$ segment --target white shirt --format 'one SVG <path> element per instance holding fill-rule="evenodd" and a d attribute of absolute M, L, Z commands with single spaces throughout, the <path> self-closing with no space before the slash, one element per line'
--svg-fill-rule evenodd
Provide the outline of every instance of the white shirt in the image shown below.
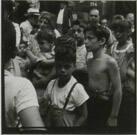
<path fill-rule="evenodd" d="M 58 81 L 56 78 L 56 83 L 55 80 L 50 81 L 47 88 L 45 94 L 44 92 L 44 97 L 47 99 L 51 99 L 51 104 L 57 106 L 59 108 L 63 108 L 66 101 L 66 99 L 70 90 L 75 82 L 76 82 L 76 79 L 72 76 L 70 80 L 63 88 L 59 88 L 58 85 Z M 73 111 L 76 107 L 80 106 L 89 99 L 89 97 L 84 88 L 79 82 L 78 84 L 76 84 L 70 96 L 69 101 L 65 109 L 69 111 Z M 53 86 L 54 82 L 55 82 L 54 88 Z M 53 87 L 53 89 L 51 88 Z"/>
<path fill-rule="evenodd" d="M 87 52 L 86 60 L 88 61 L 88 60 L 93 58 L 93 53 L 91 52 Z"/>
<path fill-rule="evenodd" d="M 9 71 L 5 70 L 4 72 L 5 86 L 4 92 L 5 98 L 5 107 L 6 125 L 8 127 L 15 127 L 17 124 L 17 114 L 21 111 L 27 108 L 34 106 L 39 106 L 38 103 L 36 92 L 31 82 L 28 80 L 22 77 L 16 77 L 12 75 Z"/>
<path fill-rule="evenodd" d="M 78 46 L 76 50 L 76 67 L 77 69 L 84 68 L 86 65 L 86 61 L 87 51 L 84 43 L 82 46 Z"/>
<path fill-rule="evenodd" d="M 58 14 L 57 20 L 57 24 L 63 24 L 63 20 L 64 8 L 62 10 L 61 8 Z"/>
<path fill-rule="evenodd" d="M 16 33 L 16 47 L 19 47 L 20 42 L 21 38 L 21 33 L 20 29 L 19 24 L 18 24 L 14 22 L 12 22 L 14 26 Z"/>
<path fill-rule="evenodd" d="M 29 41 L 30 35 L 31 32 L 33 28 L 29 21 L 27 20 L 23 22 L 20 24 L 20 27 L 23 31 L 23 40 L 25 41 Z"/>

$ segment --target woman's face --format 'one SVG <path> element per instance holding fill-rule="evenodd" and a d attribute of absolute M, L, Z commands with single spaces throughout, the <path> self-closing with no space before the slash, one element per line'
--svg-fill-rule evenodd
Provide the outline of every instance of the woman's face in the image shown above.
<path fill-rule="evenodd" d="M 61 61 L 56 61 L 56 70 L 57 76 L 58 76 L 60 80 L 65 81 L 69 79 L 72 74 L 73 70 L 74 72 L 74 67 L 75 67 L 74 63 L 70 62 L 65 61 L 67 62 Z"/>

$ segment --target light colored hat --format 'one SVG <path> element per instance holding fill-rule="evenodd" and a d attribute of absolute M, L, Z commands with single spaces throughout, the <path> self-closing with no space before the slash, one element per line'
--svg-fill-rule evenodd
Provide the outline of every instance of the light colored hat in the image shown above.
<path fill-rule="evenodd" d="M 39 16 L 40 15 L 39 10 L 40 9 L 34 8 L 30 8 L 27 10 L 27 14 L 25 14 L 25 16 L 34 15 L 38 15 Z"/>

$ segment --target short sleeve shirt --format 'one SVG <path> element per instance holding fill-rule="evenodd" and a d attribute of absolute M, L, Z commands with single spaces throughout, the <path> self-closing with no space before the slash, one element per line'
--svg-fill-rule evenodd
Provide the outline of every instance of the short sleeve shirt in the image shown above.
<path fill-rule="evenodd" d="M 5 70 L 4 72 L 5 86 L 4 92 L 5 98 L 5 107 L 6 125 L 8 127 L 15 127 L 17 123 L 17 114 L 21 111 L 27 108 L 35 106 L 37 107 L 39 106 L 38 104 L 37 95 L 35 90 L 31 82 L 25 78 L 21 77 L 16 77 L 14 76 L 9 72 Z"/>
<path fill-rule="evenodd" d="M 51 100 L 51 104 L 57 106 L 57 107 L 62 109 L 63 108 L 67 97 L 69 92 L 73 85 L 76 81 L 76 79 L 72 76 L 70 80 L 63 88 L 59 88 L 58 85 L 58 79 L 50 81 L 47 88 L 45 94 L 44 92 L 44 97 L 49 100 Z M 78 84 L 76 84 L 70 96 L 69 101 L 65 109 L 69 111 L 73 111 L 75 108 L 80 106 L 84 103 L 89 99 L 89 97 L 84 88 L 79 82 Z"/>

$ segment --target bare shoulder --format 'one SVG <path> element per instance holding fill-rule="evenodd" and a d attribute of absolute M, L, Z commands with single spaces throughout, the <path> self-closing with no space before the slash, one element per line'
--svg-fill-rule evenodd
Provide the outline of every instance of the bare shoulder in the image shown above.
<path fill-rule="evenodd" d="M 112 57 L 106 54 L 105 53 L 106 62 L 108 66 L 110 69 L 113 68 L 118 68 L 118 65 L 115 59 Z"/>

